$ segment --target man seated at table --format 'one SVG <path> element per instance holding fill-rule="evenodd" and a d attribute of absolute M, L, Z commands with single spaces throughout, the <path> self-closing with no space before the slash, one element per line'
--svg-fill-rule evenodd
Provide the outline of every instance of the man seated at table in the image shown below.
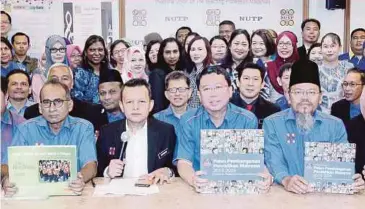
<path fill-rule="evenodd" d="M 204 129 L 256 129 L 258 125 L 257 119 L 253 113 L 229 103 L 233 89 L 229 75 L 225 69 L 219 66 L 212 66 L 203 70 L 197 80 L 198 94 L 202 105 L 196 109 L 189 110 L 181 119 L 179 125 L 179 131 L 177 147 L 177 151 L 173 161 L 177 166 L 178 171 L 183 180 L 194 187 L 198 193 L 202 187 L 209 181 L 200 177 L 204 174 L 200 170 L 200 131 Z M 272 178 L 269 173 L 263 174 L 264 180 L 264 184 L 259 188 L 266 192 L 270 187 Z"/>
<path fill-rule="evenodd" d="M 159 112 L 153 115 L 155 118 L 170 124 L 174 126 L 176 131 L 178 130 L 177 127 L 181 117 L 187 110 L 188 106 L 188 101 L 191 97 L 192 91 L 189 87 L 190 85 L 190 80 L 188 76 L 184 72 L 178 71 L 173 71 L 166 76 L 165 81 L 165 97 L 169 100 L 170 104 L 168 108 Z"/>
<path fill-rule="evenodd" d="M 364 138 L 365 122 L 365 86 L 363 86 L 362 93 L 360 99 L 360 104 L 361 114 L 355 117 L 349 121 L 345 124 L 346 126 L 348 137 L 348 141 L 351 143 L 355 143 L 356 145 L 355 169 L 357 173 L 360 173 L 362 169 L 364 169 L 363 176 L 365 176 L 365 142 Z"/>
<path fill-rule="evenodd" d="M 260 96 L 260 92 L 264 85 L 263 81 L 265 73 L 264 69 L 258 65 L 253 63 L 248 63 L 242 67 L 237 67 L 236 69 L 238 72 L 238 79 L 239 77 L 238 83 L 239 91 L 233 95 L 231 102 L 239 107 L 246 109 L 254 113 L 258 120 L 258 128 L 261 129 L 262 127 L 262 123 L 263 119 L 275 113 L 280 111 L 280 108 Z"/>
<path fill-rule="evenodd" d="M 16 127 L 19 124 L 25 121 L 26 120 L 22 117 L 13 112 L 8 110 L 6 107 L 7 103 L 5 95 L 6 95 L 7 89 L 7 84 L 6 79 L 5 77 L 1 77 L 1 93 L 0 97 L 1 107 L 1 180 L 3 180 L 3 177 L 7 176 L 8 172 L 8 168 L 6 160 L 7 153 L 7 148 L 11 145 L 14 133 L 15 133 Z"/>
<path fill-rule="evenodd" d="M 102 127 L 97 142 L 98 170 L 98 176 L 102 176 L 112 178 L 122 176 L 126 178 L 138 178 L 142 176 L 156 183 L 160 183 L 169 182 L 174 175 L 174 167 L 172 164 L 172 159 L 175 147 L 176 137 L 173 126 L 148 116 L 153 107 L 154 102 L 151 98 L 151 90 L 149 84 L 143 79 L 131 79 L 123 85 L 121 92 L 121 107 L 127 119 L 116 121 Z M 122 138 L 127 139 L 127 142 L 122 150 L 123 145 Z"/>
<path fill-rule="evenodd" d="M 73 79 L 73 75 L 72 71 L 70 67 L 62 63 L 56 63 L 50 67 L 47 77 L 48 80 L 55 79 L 67 86 L 70 91 L 72 89 L 74 84 Z M 87 103 L 74 98 L 71 98 L 73 102 L 73 107 L 69 115 L 76 117 L 82 118 L 90 121 L 89 117 L 90 113 L 86 111 L 90 108 L 90 104 Z M 24 118 L 29 119 L 37 117 L 41 115 L 39 106 L 39 102 L 25 109 Z"/>
<path fill-rule="evenodd" d="M 102 126 L 115 121 L 120 120 L 125 118 L 124 114 L 121 110 L 119 105 L 119 101 L 121 101 L 121 94 L 120 94 L 123 83 L 120 73 L 116 70 L 110 70 L 103 72 L 100 76 L 99 85 L 98 89 L 100 101 L 101 104 L 92 105 L 91 109 L 87 112 L 90 112 L 90 119 L 93 124 L 96 131 L 99 131 Z"/>
<path fill-rule="evenodd" d="M 344 99 L 343 99 L 332 104 L 331 111 L 331 115 L 335 116 L 341 119 L 345 124 L 351 119 L 361 114 L 360 109 L 360 98 L 363 87 L 365 84 L 365 73 L 360 70 L 356 68 L 352 68 L 347 71 L 347 74 L 342 84 L 344 95 Z"/>
<path fill-rule="evenodd" d="M 97 169 L 95 144 L 93 127 L 91 123 L 83 119 L 69 116 L 69 112 L 72 110 L 73 102 L 71 99 L 69 89 L 65 84 L 61 83 L 57 80 L 50 80 L 43 85 L 40 94 L 40 103 L 39 110 L 42 115 L 33 119 L 31 119 L 23 123 L 18 126 L 14 136 L 12 146 L 24 146 L 47 145 L 75 145 L 77 149 L 77 158 L 78 172 L 76 180 L 70 182 L 69 187 L 74 193 L 80 195 L 86 183 L 94 177 L 95 177 Z M 9 196 L 13 195 L 16 190 L 15 186 L 7 182 L 5 189 L 5 194 Z"/>
<path fill-rule="evenodd" d="M 301 60 L 293 64 L 289 88 L 289 96 L 291 108 L 280 112 L 266 118 L 263 125 L 265 141 L 265 163 L 276 181 L 276 183 L 283 185 L 286 190 L 294 193 L 301 194 L 308 192 L 308 182 L 303 178 L 304 172 L 304 142 L 319 142 L 342 143 L 347 143 L 347 136 L 345 128 L 341 120 L 316 110 L 321 100 L 320 82 L 318 68 L 317 64 L 309 60 Z M 354 176 L 354 191 L 357 192 L 364 188 L 364 182 L 359 173 Z"/>

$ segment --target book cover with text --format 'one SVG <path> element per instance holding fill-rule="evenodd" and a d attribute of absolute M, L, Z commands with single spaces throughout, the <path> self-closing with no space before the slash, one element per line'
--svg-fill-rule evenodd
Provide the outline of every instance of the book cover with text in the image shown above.
<path fill-rule="evenodd" d="M 201 156 L 200 160 L 201 170 L 207 174 L 202 177 L 210 180 L 207 186 L 201 189 L 202 193 L 240 194 L 255 194 L 260 193 L 256 182 L 263 180 L 258 174 L 264 172 L 264 141 L 263 130 L 253 129 L 242 130 L 235 129 L 207 130 L 201 130 Z"/>
<path fill-rule="evenodd" d="M 355 161 L 356 145 L 348 143 L 337 143 L 305 142 L 305 155 L 304 162 L 305 160 L 304 178 L 309 182 L 310 188 L 310 192 L 334 193 L 347 194 L 354 194 L 353 185 L 354 181 L 352 178 L 355 172 Z"/>
<path fill-rule="evenodd" d="M 18 189 L 18 191 L 15 197 L 44 197 L 60 195 L 75 195 L 68 187 L 69 181 L 77 178 L 76 146 L 13 146 L 8 148 L 8 154 L 9 178 L 10 182 L 15 183 Z"/>

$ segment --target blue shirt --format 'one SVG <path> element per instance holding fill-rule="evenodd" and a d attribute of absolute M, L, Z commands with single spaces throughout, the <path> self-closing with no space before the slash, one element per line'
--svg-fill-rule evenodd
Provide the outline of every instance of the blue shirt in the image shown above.
<path fill-rule="evenodd" d="M 350 56 L 349 53 L 345 53 L 339 56 L 339 60 L 348 60 L 350 62 L 356 67 L 364 71 L 365 71 L 365 58 L 363 55 L 360 60 L 359 57 L 354 55 L 350 60 Z"/>
<path fill-rule="evenodd" d="M 290 108 L 290 106 L 285 96 L 284 96 L 280 97 L 280 98 L 276 100 L 275 104 L 279 107 L 280 107 L 281 110 L 285 110 L 289 108 Z"/>
<path fill-rule="evenodd" d="M 267 167 L 277 183 L 281 184 L 283 177 L 296 175 L 304 176 L 304 142 L 319 142 L 342 143 L 347 143 L 347 135 L 346 130 L 342 121 L 335 117 L 316 110 L 314 114 L 314 120 L 315 120 L 313 128 L 306 134 L 299 132 L 296 125 L 296 119 L 295 114 L 292 108 L 279 112 L 270 116 L 265 119 L 263 124 L 264 134 L 264 143 L 265 151 L 264 153 L 265 163 Z"/>
<path fill-rule="evenodd" d="M 359 115 L 360 113 L 361 115 L 360 104 L 355 105 L 352 103 L 350 103 L 350 117 L 351 119 Z"/>
<path fill-rule="evenodd" d="M 90 103 L 99 104 L 98 86 L 99 84 L 99 76 L 94 73 L 90 70 L 88 70 L 78 67 L 80 68 L 77 68 L 73 69 L 74 79 L 74 86 L 71 92 L 73 98 L 76 98 L 82 101 L 85 101 Z"/>
<path fill-rule="evenodd" d="M 166 109 L 154 114 L 154 118 L 158 119 L 159 120 L 170 124 L 174 126 L 175 130 L 175 133 L 178 129 L 178 127 L 180 119 L 182 116 L 179 118 L 175 115 L 171 106 L 170 104 L 168 108 L 166 108 Z M 187 112 L 188 112 L 189 109 L 187 109 L 187 110 L 183 115 Z"/>
<path fill-rule="evenodd" d="M 31 106 L 35 103 L 33 102 L 32 102 L 27 99 L 27 100 L 24 106 L 18 111 L 13 106 L 10 102 L 8 102 L 7 109 L 18 114 L 19 115 L 23 117 L 25 112 L 26 108 Z"/>
<path fill-rule="evenodd" d="M 1 164 L 7 164 L 7 148 L 12 144 L 13 138 L 14 133 L 15 135 L 16 127 L 17 125 L 25 121 L 26 120 L 22 117 L 13 112 L 8 111 L 10 110 L 4 110 L 6 111 L 2 114 L 1 121 Z"/>
<path fill-rule="evenodd" d="M 198 107 L 200 108 L 190 110 L 183 115 L 180 121 L 179 126 L 179 133 L 177 139 L 176 151 L 173 162 L 176 163 L 180 159 L 192 162 L 193 167 L 195 171 L 200 170 L 200 131 L 204 129 L 257 129 L 258 125 L 258 121 L 253 113 L 229 103 L 227 109 L 225 117 L 223 122 L 221 126 L 216 127 L 210 118 L 209 114 L 203 106 Z"/>
<path fill-rule="evenodd" d="M 119 112 L 118 114 L 114 114 L 110 113 L 107 112 L 108 120 L 109 123 L 111 123 L 115 121 L 121 120 L 125 118 L 125 116 L 123 112 Z"/>
<path fill-rule="evenodd" d="M 6 67 L 1 66 L 1 76 L 6 78 L 7 74 L 16 69 L 20 69 L 24 71 L 26 71 L 26 67 L 23 64 L 12 61 L 10 61 L 8 67 L 4 68 Z"/>
<path fill-rule="evenodd" d="M 50 128 L 48 123 L 43 116 L 38 116 L 38 117 L 28 120 L 18 126 L 14 136 L 13 142 L 12 146 L 33 146 L 38 144 L 49 145 L 75 145 L 77 150 L 77 163 L 78 171 L 88 163 L 97 161 L 95 144 L 94 129 L 91 123 L 83 119 L 70 116 L 67 116 L 59 132 L 56 135 Z"/>

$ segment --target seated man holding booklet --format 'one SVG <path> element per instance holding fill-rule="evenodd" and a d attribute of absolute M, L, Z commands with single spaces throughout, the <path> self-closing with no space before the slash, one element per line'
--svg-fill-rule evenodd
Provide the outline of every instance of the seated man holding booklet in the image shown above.
<path fill-rule="evenodd" d="M 196 189 L 197 192 L 201 192 L 201 188 L 208 184 L 208 180 L 204 178 L 204 174 L 201 170 L 200 163 L 201 158 L 200 154 L 201 144 L 201 130 L 208 129 L 256 129 L 258 126 L 258 121 L 254 114 L 248 111 L 229 103 L 233 91 L 230 77 L 225 69 L 219 66 L 212 66 L 203 70 L 197 80 L 198 93 L 202 105 L 199 108 L 190 110 L 184 114 L 180 121 L 179 128 L 180 126 L 178 138 L 177 149 L 173 162 L 177 165 L 178 171 L 183 180 Z M 263 180 L 259 186 L 263 192 L 267 192 L 272 182 L 272 176 L 267 172 L 262 174 Z"/>
<path fill-rule="evenodd" d="M 83 119 L 69 116 L 69 112 L 73 109 L 73 103 L 71 99 L 69 89 L 65 84 L 61 83 L 56 79 L 47 81 L 41 89 L 39 110 L 42 115 L 24 122 L 18 126 L 14 136 L 12 146 L 59 145 L 75 145 L 77 154 L 77 166 L 78 174 L 76 180 L 69 181 L 69 189 L 79 196 L 81 194 L 86 182 L 87 182 L 96 176 L 97 166 L 97 162 L 95 145 L 94 130 L 91 123 Z M 7 178 L 3 184 L 4 191 L 6 196 L 13 196 L 17 191 L 16 185 L 12 184 Z"/>
<path fill-rule="evenodd" d="M 291 108 L 270 116 L 264 120 L 263 126 L 265 138 L 265 162 L 270 172 L 274 177 L 276 183 L 283 185 L 286 190 L 294 193 L 301 194 L 306 193 L 310 191 L 309 183 L 304 177 L 305 164 L 304 162 L 305 150 L 304 146 L 305 142 L 348 143 L 346 131 L 343 122 L 339 119 L 316 110 L 321 100 L 321 89 L 317 64 L 308 60 L 302 60 L 293 64 L 289 88 L 289 96 Z M 354 181 L 353 188 L 354 193 L 364 190 L 364 181 L 359 173 L 353 176 Z"/>

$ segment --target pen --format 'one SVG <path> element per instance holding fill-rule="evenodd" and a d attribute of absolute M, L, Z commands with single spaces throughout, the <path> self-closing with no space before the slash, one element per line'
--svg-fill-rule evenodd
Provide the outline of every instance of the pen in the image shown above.
<path fill-rule="evenodd" d="M 91 179 L 91 183 L 94 188 L 96 187 L 96 185 L 94 181 L 92 180 L 94 179 Z"/>

